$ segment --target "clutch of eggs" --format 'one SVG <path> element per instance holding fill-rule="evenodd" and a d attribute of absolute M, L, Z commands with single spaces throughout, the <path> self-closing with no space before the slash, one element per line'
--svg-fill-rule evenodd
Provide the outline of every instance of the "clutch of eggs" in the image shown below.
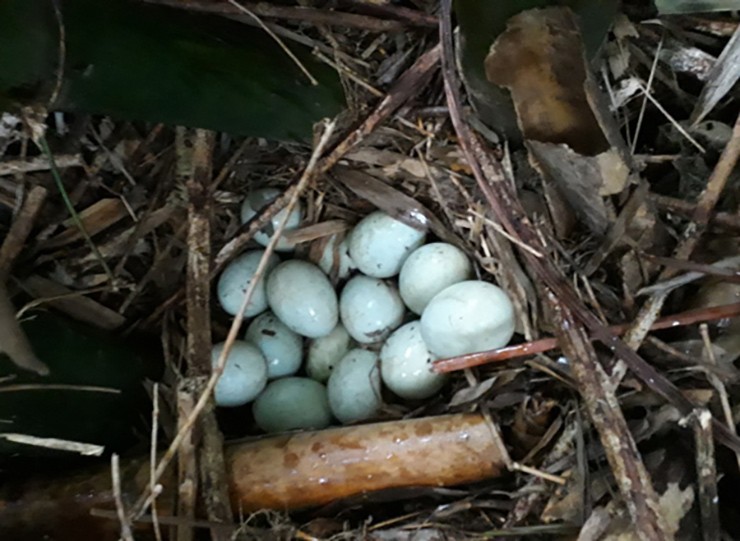
<path fill-rule="evenodd" d="M 406 224 L 379 210 L 363 218 L 348 234 L 324 238 L 311 253 L 316 263 L 288 258 L 295 246 L 282 238 L 276 243 L 280 255 L 270 255 L 262 278 L 253 284 L 256 270 L 265 250 L 251 250 L 234 259 L 222 272 L 217 285 L 218 302 L 229 315 L 237 315 L 249 287 L 255 291 L 244 313 L 250 320 L 244 339 L 235 342 L 215 389 L 216 404 L 227 408 L 251 403 L 256 424 L 266 432 L 326 427 L 335 419 L 344 424 L 359 422 L 376 417 L 382 405 L 382 386 L 404 400 L 428 399 L 441 389 L 448 377 L 430 371 L 433 360 L 506 346 L 514 333 L 515 319 L 513 305 L 503 289 L 481 280 L 471 280 L 473 266 L 461 248 L 442 242 L 425 243 L 426 231 Z M 270 188 L 251 192 L 242 205 L 242 219 L 245 224 L 281 194 Z M 287 218 L 286 230 L 298 228 L 303 215 L 300 206 L 288 215 L 282 210 L 253 239 L 266 247 L 274 230 Z M 213 363 L 218 360 L 224 344 L 213 347 Z M 338 291 L 331 283 L 345 281 Z"/>

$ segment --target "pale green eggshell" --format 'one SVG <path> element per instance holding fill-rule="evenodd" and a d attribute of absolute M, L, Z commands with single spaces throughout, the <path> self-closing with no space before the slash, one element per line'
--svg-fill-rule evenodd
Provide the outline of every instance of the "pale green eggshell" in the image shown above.
<path fill-rule="evenodd" d="M 384 212 L 376 211 L 363 218 L 352 231 L 348 239 L 349 254 L 359 270 L 365 275 L 377 278 L 388 278 L 398 274 L 405 260 L 411 252 L 423 244 L 426 235 L 425 231 L 421 231 L 393 218 Z"/>
<path fill-rule="evenodd" d="M 339 304 L 341 320 L 351 337 L 359 343 L 367 344 L 381 341 L 402 323 L 405 308 L 396 288 L 391 284 L 383 280 L 361 275 L 357 275 L 350 279 L 344 287 L 340 296 Z"/>
<path fill-rule="evenodd" d="M 288 328 L 301 335 L 311 338 L 316 338 L 328 335 L 338 323 L 338 303 L 336 294 L 326 275 L 315 265 L 301 260 L 290 260 L 279 264 L 271 273 L 267 281 L 266 288 L 268 303 L 273 312 Z"/>
<path fill-rule="evenodd" d="M 236 315 L 243 301 L 244 296 L 258 267 L 260 260 L 265 252 L 264 250 L 252 250 L 237 257 L 227 265 L 219 278 L 217 285 L 217 297 L 224 311 L 231 315 Z M 265 288 L 265 279 L 261 278 L 258 282 L 243 317 L 252 317 L 264 311 L 268 306 Z M 265 273 L 266 276 L 280 261 L 277 255 L 271 254 L 269 258 Z"/>
<path fill-rule="evenodd" d="M 298 371 L 302 363 L 303 341 L 301 336 L 291 330 L 270 311 L 258 315 L 249 325 L 245 335 L 246 340 L 256 345 L 262 353 L 267 363 L 268 378 L 271 379 L 291 375 Z"/>
<path fill-rule="evenodd" d="M 472 265 L 464 252 L 452 244 L 437 242 L 422 246 L 410 254 L 402 266 L 399 278 L 399 292 L 406 306 L 419 316 L 431 299 L 438 293 L 449 286 L 468 279 L 472 272 Z"/>
<path fill-rule="evenodd" d="M 382 347 L 380 352 L 381 374 L 384 384 L 392 391 L 400 397 L 413 400 L 427 398 L 435 394 L 443 386 L 447 379 L 445 375 L 432 372 L 432 363 L 436 358 L 428 349 L 421 335 L 420 322 L 416 320 L 406 324 L 395 331 L 388 339 Z"/>
<path fill-rule="evenodd" d="M 356 267 L 348 252 L 348 245 L 346 239 L 339 240 L 339 235 L 333 235 L 328 240 L 321 254 L 318 265 L 324 273 L 337 279 L 342 280 L 346 279 L 349 275 Z"/>
<path fill-rule="evenodd" d="M 311 340 L 308 350 L 306 365 L 306 370 L 309 377 L 321 382 L 326 382 L 329 378 L 334 367 L 349 350 L 351 345 L 351 338 L 342 324 L 339 322 L 329 335 Z"/>
<path fill-rule="evenodd" d="M 382 404 L 381 390 L 380 371 L 377 365 L 378 355 L 373 352 L 361 349 L 353 349 L 341 359 L 332 372 L 327 384 L 328 399 L 332 413 L 342 424 L 347 424 L 370 419 L 376 414 Z"/>
<path fill-rule="evenodd" d="M 331 422 L 331 414 L 325 386 L 311 378 L 287 377 L 271 381 L 253 404 L 252 408 L 255 421 L 260 428 L 267 432 L 273 433 L 299 429 L 319 429 L 327 427 Z"/>
<path fill-rule="evenodd" d="M 515 315 L 512 303 L 508 296 L 501 288 L 483 281 L 471 280 L 458 283 L 448 287 L 436 295 L 424 309 L 421 319 L 421 334 L 430 351 L 442 358 L 478 352 L 505 346 L 512 338 L 515 328 Z"/>
<path fill-rule="evenodd" d="M 214 399 L 217 406 L 228 407 L 234 407 L 243 405 L 255 399 L 264 388 L 267 382 L 267 367 L 264 357 L 256 346 L 247 342 L 236 340 L 233 345 L 227 358 L 224 370 L 218 380 L 214 392 Z M 213 346 L 211 356 L 213 365 L 215 366 L 224 347 L 224 343 L 220 343 Z"/>

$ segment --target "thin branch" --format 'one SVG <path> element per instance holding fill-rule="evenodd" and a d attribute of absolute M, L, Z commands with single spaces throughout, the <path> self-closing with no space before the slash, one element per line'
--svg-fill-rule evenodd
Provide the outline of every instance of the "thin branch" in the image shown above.
<path fill-rule="evenodd" d="M 631 148 L 631 154 L 634 155 L 636 151 L 637 144 L 645 114 L 648 100 L 647 95 L 643 95 L 640 111 L 639 113 Z M 664 40 L 664 34 L 658 43 L 658 44 L 650 71 L 647 83 L 648 92 L 652 91 L 654 79 Z"/>
<path fill-rule="evenodd" d="M 689 420 L 694 430 L 694 439 L 696 451 L 697 484 L 699 488 L 698 496 L 702 528 L 702 541 L 715 541 L 721 538 L 721 531 L 719 515 L 719 500 L 717 482 L 717 474 L 714 444 L 712 436 L 712 415 L 707 409 L 701 408 L 692 413 Z"/>
<path fill-rule="evenodd" d="M 126 514 L 123 502 L 121 484 L 119 462 L 119 456 L 114 453 L 111 457 L 111 472 L 112 488 L 116 506 L 117 517 L 120 525 L 121 533 L 121 538 L 125 541 L 134 541 L 131 529 L 131 524 Z"/>
<path fill-rule="evenodd" d="M 157 442 L 159 426 L 159 383 L 154 381 L 152 389 L 152 424 L 150 440 L 149 473 L 149 489 L 152 495 L 157 496 L 161 491 L 161 485 L 157 484 L 154 479 L 154 473 L 156 468 L 157 458 Z M 151 511 L 152 525 L 154 532 L 156 541 L 162 541 L 162 536 L 157 507 L 157 500 L 153 499 L 151 505 Z"/>
<path fill-rule="evenodd" d="M 708 373 L 707 376 L 710 382 L 717 392 L 719 396 L 725 421 L 730 428 L 734 431 L 735 424 L 730 399 L 725 385 L 721 379 L 714 373 Z M 707 326 L 704 322 L 700 327 L 700 332 L 704 345 L 707 363 L 714 367 L 718 367 L 718 365 Z M 736 453 L 735 458 L 740 468 L 740 453 Z"/>
<path fill-rule="evenodd" d="M 554 338 L 546 338 L 524 343 L 486 351 L 437 360 L 433 364 L 433 371 L 440 373 L 445 373 L 504 361 L 554 350 L 559 347 L 558 340 Z M 723 306 L 695 309 L 657 319 L 650 328 L 651 331 L 684 326 L 705 322 L 740 316 L 740 302 Z M 608 326 L 607 330 L 615 335 L 623 334 L 632 327 L 633 323 L 624 323 L 616 325 Z"/>
<path fill-rule="evenodd" d="M 41 135 L 38 139 L 37 144 L 50 163 L 52 176 L 64 203 L 75 225 L 79 230 L 84 239 L 100 264 L 103 270 L 108 277 L 110 282 L 110 286 L 114 291 L 117 287 L 115 278 L 105 259 L 100 252 L 97 246 L 91 238 L 73 204 L 65 188 L 58 170 L 56 166 L 55 159 L 51 151 L 45 136 Z"/>
<path fill-rule="evenodd" d="M 680 215 L 685 218 L 689 218 L 695 213 L 696 205 L 690 202 L 675 198 L 657 194 L 650 194 L 649 199 L 655 203 L 659 209 Z M 714 212 L 710 218 L 709 225 L 723 228 L 728 230 L 729 232 L 740 233 L 740 215 L 727 212 Z"/>

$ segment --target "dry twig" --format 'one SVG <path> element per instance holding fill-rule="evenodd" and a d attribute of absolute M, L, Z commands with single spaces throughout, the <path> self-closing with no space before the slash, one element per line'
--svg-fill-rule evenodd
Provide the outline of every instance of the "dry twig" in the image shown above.
<path fill-rule="evenodd" d="M 502 348 L 438 360 L 434 361 L 434 371 L 441 373 L 449 372 L 508 360 L 520 357 L 542 353 L 556 349 L 559 345 L 557 338 L 546 338 Z M 654 321 L 650 329 L 652 331 L 690 325 L 698 323 L 740 316 L 740 302 L 728 305 L 695 309 L 660 318 Z M 615 335 L 623 334 L 633 327 L 633 322 L 610 326 L 606 328 Z"/>
<path fill-rule="evenodd" d="M 119 466 L 119 456 L 114 453 L 111 457 L 111 470 L 112 488 L 116 506 L 117 518 L 120 524 L 121 538 L 125 541 L 134 541 L 131 529 L 131 524 L 126 514 L 122 496 L 120 469 Z"/>
<path fill-rule="evenodd" d="M 719 499 L 717 489 L 717 472 L 716 468 L 714 444 L 712 436 L 712 415 L 707 409 L 701 408 L 692 413 L 688 420 L 694 431 L 694 439 L 696 451 L 697 483 L 699 488 L 698 495 L 701 517 L 703 541 L 714 541 L 721 538 L 721 532 L 718 507 Z"/>
<path fill-rule="evenodd" d="M 212 158 L 215 134 L 205 130 L 195 130 L 192 156 L 192 176 L 187 180 L 189 228 L 188 237 L 187 308 L 187 358 L 188 368 L 187 385 L 181 386 L 182 391 L 192 393 L 186 404 L 192 405 L 205 390 L 211 369 L 210 280 L 211 254 L 211 198 Z M 202 493 L 209 520 L 214 523 L 231 521 L 231 512 L 227 490 L 227 479 L 223 454 L 223 437 L 218 427 L 212 400 L 210 400 L 198 419 L 200 440 L 195 442 L 197 447 L 196 454 L 189 457 L 197 461 L 191 469 L 188 465 L 185 470 L 192 472 L 199 471 L 200 486 L 209 488 Z M 211 534 L 214 541 L 226 541 L 230 535 L 222 529 L 212 529 Z M 193 528 L 182 528 L 188 537 L 192 536 Z M 193 413 L 189 408 L 186 417 Z"/>

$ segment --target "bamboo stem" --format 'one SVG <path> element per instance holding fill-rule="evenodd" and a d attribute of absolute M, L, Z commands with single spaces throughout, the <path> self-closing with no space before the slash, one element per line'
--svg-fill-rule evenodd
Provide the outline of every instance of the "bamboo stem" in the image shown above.
<path fill-rule="evenodd" d="M 497 477 L 505 468 L 505 451 L 497 445 L 493 427 L 481 414 L 455 414 L 270 436 L 259 440 L 227 446 L 225 456 L 232 510 L 237 515 L 263 509 L 291 510 L 319 506 L 340 499 L 393 488 L 451 486 Z M 87 538 L 103 541 L 118 539 L 120 533 L 117 521 L 90 514 L 94 510 L 115 510 L 115 501 L 107 464 L 94 470 L 53 480 L 38 479 L 15 485 L 7 482 L 0 487 L 0 539 L 39 539 L 47 537 L 60 541 Z M 133 501 L 149 484 L 150 465 L 147 457 L 121 462 L 121 496 L 124 503 Z M 158 516 L 164 520 L 172 513 L 176 481 L 171 467 L 161 480 L 164 490 L 158 498 Z M 134 536 L 152 527 L 148 524 L 133 521 Z"/>

